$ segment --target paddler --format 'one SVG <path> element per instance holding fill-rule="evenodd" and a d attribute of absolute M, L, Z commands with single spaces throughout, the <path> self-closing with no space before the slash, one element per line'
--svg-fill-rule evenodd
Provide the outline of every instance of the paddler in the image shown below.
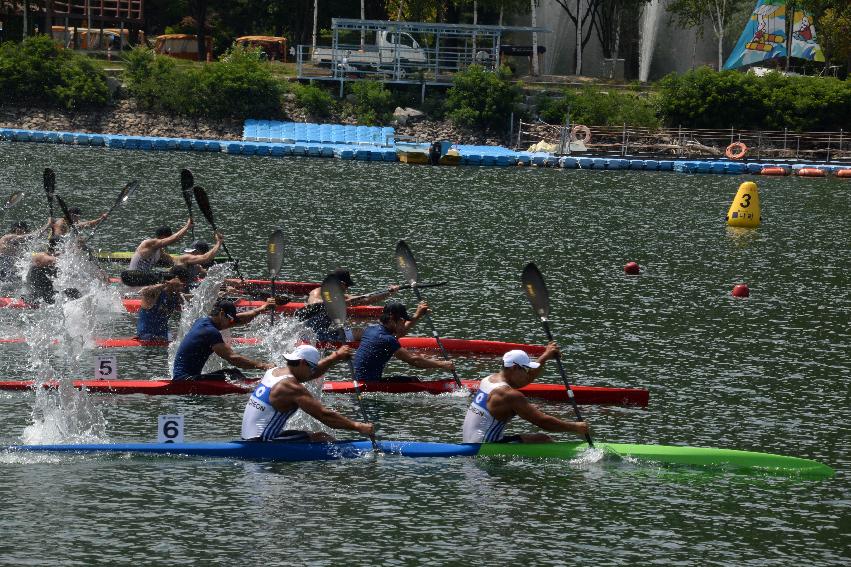
<path fill-rule="evenodd" d="M 352 430 L 366 436 L 374 435 L 374 424 L 356 422 L 326 407 L 305 388 L 304 383 L 319 378 L 331 366 L 349 358 L 353 352 L 350 347 L 344 346 L 321 360 L 319 351 L 311 345 L 300 345 L 291 352 L 284 355 L 286 366 L 268 370 L 251 395 L 244 411 L 242 426 L 242 438 L 246 440 L 267 441 L 284 441 L 323 442 L 334 441 L 333 437 L 323 432 L 309 432 L 298 430 L 286 429 L 287 421 L 300 409 L 330 428 Z"/>
<path fill-rule="evenodd" d="M 209 317 L 203 317 L 196 320 L 179 345 L 175 358 L 172 372 L 174 380 L 199 379 L 223 379 L 228 375 L 243 376 L 237 369 L 225 369 L 203 375 L 203 368 L 210 356 L 214 353 L 232 364 L 237 368 L 267 370 L 275 366 L 271 364 L 254 360 L 236 353 L 224 340 L 221 331 L 237 326 L 246 324 L 262 313 L 275 306 L 275 298 L 270 298 L 260 307 L 239 314 L 233 301 L 218 300 Z"/>
<path fill-rule="evenodd" d="M 212 262 L 223 244 L 224 238 L 220 232 L 215 232 L 215 238 L 216 242 L 212 247 L 207 242 L 200 240 L 193 242 L 191 246 L 183 250 L 183 254 L 177 256 L 173 256 L 174 265 L 182 267 L 186 269 L 189 277 L 188 281 L 190 285 L 196 283 L 199 278 L 206 275 L 206 269 Z"/>
<path fill-rule="evenodd" d="M 81 221 L 82 210 L 78 207 L 70 207 L 68 212 L 75 226 L 78 230 L 83 229 L 93 228 L 104 221 L 108 218 L 108 214 L 105 212 L 98 217 L 94 219 L 86 221 Z M 54 236 L 65 236 L 70 230 L 67 221 L 64 217 L 60 217 L 53 220 L 52 228 Z"/>
<path fill-rule="evenodd" d="M 362 381 L 381 380 L 384 368 L 391 358 L 394 357 L 414 367 L 423 369 L 434 368 L 450 371 L 454 370 L 454 362 L 415 354 L 402 347 L 398 339 L 406 334 L 428 311 L 428 304 L 423 301 L 418 306 L 412 318 L 408 313 L 404 304 L 397 302 L 388 303 L 384 308 L 378 324 L 370 325 L 364 330 L 360 339 L 360 344 L 353 358 L 354 371 L 356 379 Z"/>
<path fill-rule="evenodd" d="M 583 437 L 589 432 L 587 422 L 574 422 L 564 421 L 545 413 L 531 403 L 518 389 L 531 383 L 543 372 L 545 362 L 556 358 L 561 354 L 555 343 L 549 343 L 544 352 L 536 361 L 532 361 L 524 350 L 512 350 L 504 353 L 501 371 L 482 380 L 467 411 L 463 427 L 463 443 L 506 442 L 542 443 L 553 441 L 548 435 L 541 433 L 522 434 L 509 436 L 504 436 L 504 429 L 515 415 L 547 431 L 554 432 L 572 432 Z"/>
<path fill-rule="evenodd" d="M 141 307 L 138 314 L 136 338 L 147 341 L 170 341 L 168 325 L 171 315 L 180 308 L 183 302 L 182 293 L 190 281 L 190 275 L 186 268 L 175 265 L 168 273 L 168 279 L 161 283 L 143 287 L 139 292 L 141 299 Z"/>
<path fill-rule="evenodd" d="M 190 218 L 185 225 L 179 230 L 173 233 L 170 227 L 164 226 L 157 229 L 155 233 L 155 237 L 146 239 L 141 242 L 136 249 L 129 265 L 129 270 L 134 271 L 148 272 L 153 271 L 155 267 L 161 260 L 168 265 L 173 265 L 173 261 L 172 257 L 163 251 L 164 248 L 180 240 L 189 230 L 193 226 L 193 222 Z"/>
<path fill-rule="evenodd" d="M 333 328 L 332 321 L 328 316 L 321 295 L 321 287 L 317 287 L 309 292 L 305 307 L 296 312 L 295 316 L 314 332 L 317 340 L 322 342 L 339 340 L 339 335 L 337 329 Z M 400 290 L 399 285 L 389 285 L 387 291 L 357 296 L 352 296 L 347 293 L 354 284 L 349 270 L 344 268 L 338 268 L 329 274 L 337 277 L 343 286 L 347 307 L 377 303 L 385 300 Z M 363 329 L 357 328 L 353 329 L 348 327 L 345 329 L 346 341 L 356 341 L 360 340 Z"/>
<path fill-rule="evenodd" d="M 26 222 L 19 221 L 12 224 L 8 233 L 0 238 L 0 281 L 11 281 L 15 279 L 18 274 L 15 264 L 22 245 L 27 238 L 36 235 L 50 227 L 50 223 L 39 229 L 33 232 L 29 232 L 29 228 Z M 21 279 L 17 278 L 19 283 Z"/>
<path fill-rule="evenodd" d="M 53 304 L 56 292 L 52 283 L 57 276 L 58 242 L 56 238 L 50 237 L 46 251 L 32 253 L 30 267 L 25 278 L 31 300 L 36 303 L 42 301 Z"/>

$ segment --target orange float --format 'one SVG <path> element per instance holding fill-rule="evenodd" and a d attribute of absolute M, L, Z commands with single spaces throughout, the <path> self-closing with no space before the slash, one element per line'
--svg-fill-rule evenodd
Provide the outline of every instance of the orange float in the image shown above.
<path fill-rule="evenodd" d="M 822 170 L 817 168 L 802 168 L 797 171 L 797 176 L 808 177 L 825 177 L 826 173 Z"/>
<path fill-rule="evenodd" d="M 841 169 L 836 172 L 837 177 L 843 178 L 847 178 L 851 179 L 851 169 Z"/>
<path fill-rule="evenodd" d="M 776 176 L 784 176 L 788 174 L 786 169 L 781 167 L 763 167 L 760 173 L 761 175 Z"/>
<path fill-rule="evenodd" d="M 734 142 L 727 147 L 725 151 L 725 155 L 730 159 L 737 160 L 742 159 L 746 155 L 748 148 L 744 143 L 740 142 Z"/>

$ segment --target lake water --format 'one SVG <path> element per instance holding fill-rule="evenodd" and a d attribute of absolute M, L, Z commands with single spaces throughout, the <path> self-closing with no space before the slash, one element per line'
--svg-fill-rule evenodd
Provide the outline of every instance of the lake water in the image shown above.
<path fill-rule="evenodd" d="M 57 170 L 57 191 L 90 218 L 109 206 L 126 180 L 140 179 L 142 189 L 100 229 L 97 242 L 105 250 L 129 250 L 164 223 L 177 227 L 187 218 L 179 190 L 179 169 L 189 166 L 207 191 L 231 251 L 247 275 L 265 277 L 265 239 L 278 226 L 287 235 L 282 279 L 316 281 L 338 264 L 351 267 L 358 291 L 371 291 L 401 280 L 391 258 L 397 239 L 406 239 L 417 257 L 422 281 L 450 280 L 447 287 L 427 291 L 437 327 L 444 336 L 543 343 L 543 333 L 519 286 L 520 271 L 527 261 L 537 262 L 550 286 L 552 328 L 565 353 L 565 367 L 573 383 L 648 388 L 651 396 L 648 409 L 582 407 L 597 440 L 705 446 L 772 452 L 816 459 L 836 469 L 836 477 L 820 481 L 706 472 L 613 461 L 584 463 L 514 460 L 367 458 L 352 461 L 268 464 L 181 458 L 0 455 L 0 564 L 183 563 L 306 564 L 598 564 L 847 565 L 851 559 L 851 324 L 851 182 L 835 179 L 763 178 L 538 169 L 442 168 L 299 158 L 283 159 L 185 153 L 151 153 L 0 142 L 0 195 L 26 190 L 25 200 L 6 217 L 39 224 L 46 214 L 40 174 L 45 166 Z M 45 396 L 0 392 L 0 443 L 20 443 L 25 432 L 46 441 L 49 421 L 105 441 L 155 441 L 158 414 L 184 414 L 187 440 L 238 438 L 245 397 Z M 4 379 L 24 378 L 53 369 L 64 377 L 91 378 L 96 354 L 115 354 L 123 378 L 166 377 L 168 353 L 163 349 L 69 352 L 43 342 L 40 346 L 0 345 Z M 390 439 L 458 442 L 468 399 L 462 396 L 368 395 L 371 410 L 380 416 L 379 436 Z M 759 182 L 764 225 L 738 234 L 727 229 L 723 218 L 738 186 L 746 178 Z M 62 318 L 44 320 L 51 312 L 0 311 L 2 337 L 62 334 Z M 136 326 L 130 314 L 98 312 L 90 326 L 98 336 L 132 336 Z M 494 359 L 458 359 L 463 378 L 481 378 L 498 366 Z M 350 396 L 324 397 L 325 403 L 354 418 L 358 411 Z M 573 414 L 567 404 L 541 403 L 544 410 L 569 419 Z M 750 299 L 733 299 L 729 291 L 740 281 L 750 284 Z M 622 266 L 631 259 L 642 265 L 642 276 L 625 277 Z M 236 347 L 257 359 L 271 356 L 263 347 Z M 532 431 L 532 426 L 514 421 L 508 432 Z M 248 334 L 263 334 L 266 322 L 257 321 Z M 554 366 L 540 380 L 558 382 Z M 446 377 L 439 372 L 413 371 L 424 377 Z M 343 378 L 347 369 L 339 366 L 329 374 Z M 198 236 L 211 236 L 202 220 Z"/>

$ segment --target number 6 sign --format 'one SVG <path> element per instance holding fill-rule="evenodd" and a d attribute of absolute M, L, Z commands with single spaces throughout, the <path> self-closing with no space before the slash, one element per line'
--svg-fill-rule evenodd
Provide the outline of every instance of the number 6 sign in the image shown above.
<path fill-rule="evenodd" d="M 184 417 L 181 413 L 177 415 L 162 415 L 158 416 L 158 434 L 157 443 L 184 443 Z"/>

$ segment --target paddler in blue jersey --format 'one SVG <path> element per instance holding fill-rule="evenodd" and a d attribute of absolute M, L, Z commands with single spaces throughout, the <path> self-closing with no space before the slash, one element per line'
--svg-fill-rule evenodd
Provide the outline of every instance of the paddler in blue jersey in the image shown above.
<path fill-rule="evenodd" d="M 394 357 L 416 368 L 426 369 L 435 368 L 450 371 L 454 370 L 454 363 L 450 360 L 443 360 L 415 354 L 401 347 L 398 339 L 406 334 L 420 318 L 428 312 L 427 302 L 420 302 L 413 317 L 408 314 L 404 303 L 392 302 L 385 305 L 378 324 L 373 324 L 364 329 L 359 346 L 353 358 L 353 362 L 356 379 L 362 381 L 381 380 L 384 368 L 390 359 Z"/>
<path fill-rule="evenodd" d="M 503 361 L 501 371 L 491 375 L 481 381 L 466 414 L 463 426 L 463 443 L 514 442 L 536 443 L 551 442 L 552 438 L 542 433 L 535 433 L 504 436 L 504 430 L 513 417 L 517 416 L 547 431 L 554 432 L 572 432 L 583 437 L 589 432 L 587 422 L 574 422 L 564 421 L 545 413 L 531 403 L 518 389 L 531 383 L 543 372 L 545 362 L 556 358 L 561 354 L 555 343 L 549 343 L 544 352 L 536 361 L 532 361 L 526 352 L 519 350 L 508 351 L 503 356 Z"/>
<path fill-rule="evenodd" d="M 366 436 L 374 435 L 374 424 L 356 422 L 326 407 L 305 388 L 304 383 L 321 377 L 324 372 L 333 365 L 349 358 L 353 352 L 350 347 L 344 346 L 325 358 L 320 359 L 319 351 L 311 345 L 300 345 L 291 352 L 284 355 L 287 366 L 268 370 L 249 398 L 244 411 L 242 426 L 242 438 L 246 440 L 267 441 L 284 441 L 321 442 L 334 441 L 333 437 L 323 432 L 308 432 L 299 430 L 287 429 L 287 423 L 297 411 L 301 410 L 331 428 L 351 430 Z"/>
<path fill-rule="evenodd" d="M 213 352 L 238 368 L 266 370 L 275 367 L 271 364 L 253 360 L 237 353 L 224 340 L 221 331 L 232 327 L 246 324 L 257 316 L 275 306 L 275 299 L 271 298 L 262 306 L 246 312 L 238 313 L 235 304 L 231 301 L 221 300 L 216 303 L 209 317 L 198 318 L 183 338 L 177 350 L 172 372 L 174 380 L 201 379 L 223 379 L 227 376 L 242 377 L 242 373 L 234 368 L 203 374 L 203 367 Z"/>
<path fill-rule="evenodd" d="M 339 335 L 327 314 L 321 295 L 321 288 L 317 287 L 308 294 L 306 306 L 295 313 L 295 317 L 315 333 L 316 340 L 322 342 L 339 340 Z M 337 277 L 343 287 L 347 307 L 372 304 L 386 300 L 401 288 L 397 285 L 391 285 L 383 292 L 353 296 L 347 293 L 354 284 L 349 270 L 344 268 L 338 268 L 329 274 Z M 363 330 L 359 328 L 345 328 L 346 341 L 359 341 Z"/>
<path fill-rule="evenodd" d="M 139 291 L 141 303 L 137 321 L 137 338 L 144 341 L 170 341 L 168 324 L 171 315 L 179 309 L 183 302 L 182 294 L 190 280 L 190 275 L 186 268 L 175 266 L 168 273 L 168 278 L 164 282 L 144 287 Z"/>

